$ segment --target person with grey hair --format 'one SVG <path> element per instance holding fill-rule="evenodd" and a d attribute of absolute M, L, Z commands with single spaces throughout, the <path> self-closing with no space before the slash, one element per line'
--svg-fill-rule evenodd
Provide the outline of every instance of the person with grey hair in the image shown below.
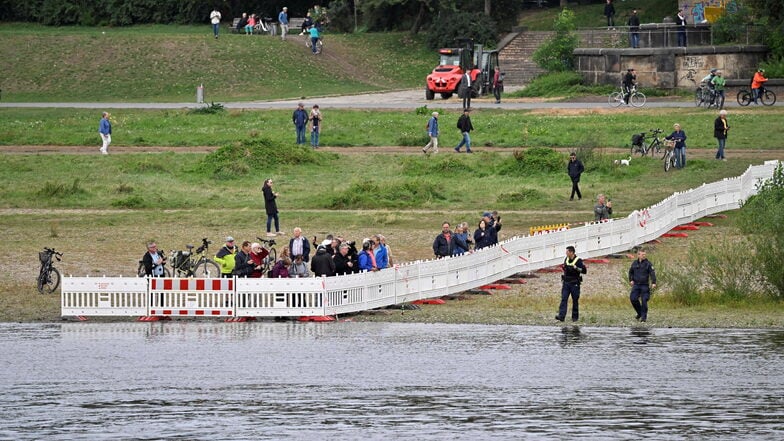
<path fill-rule="evenodd" d="M 714 136 L 718 142 L 718 148 L 715 157 L 718 160 L 726 161 L 724 153 L 727 135 L 730 127 L 726 118 L 727 111 L 722 109 L 719 113 L 719 115 L 714 122 Z"/>
<path fill-rule="evenodd" d="M 289 31 L 289 26 L 288 11 L 287 7 L 283 7 L 281 11 L 278 16 L 278 20 L 280 25 L 281 33 L 281 38 L 284 42 L 286 39 L 286 37 Z"/>
<path fill-rule="evenodd" d="M 109 119 L 110 115 L 108 112 L 102 112 L 102 118 L 99 124 L 99 133 L 101 137 L 102 141 L 102 146 L 99 153 L 106 155 L 108 154 L 108 148 L 111 142 L 111 138 L 112 130 L 111 123 Z"/>
<path fill-rule="evenodd" d="M 612 202 L 606 199 L 606 195 L 600 193 L 597 197 L 597 203 L 594 208 L 595 221 L 601 221 L 608 220 L 612 214 Z"/>
<path fill-rule="evenodd" d="M 432 115 L 428 122 L 426 126 L 427 133 L 430 140 L 422 150 L 424 154 L 428 154 L 431 149 L 433 153 L 438 153 L 438 120 L 439 112 L 432 112 Z"/>

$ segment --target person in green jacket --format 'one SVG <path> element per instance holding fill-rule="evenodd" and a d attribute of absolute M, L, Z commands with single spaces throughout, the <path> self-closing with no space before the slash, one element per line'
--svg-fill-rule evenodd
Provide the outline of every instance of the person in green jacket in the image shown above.
<path fill-rule="evenodd" d="M 228 278 L 233 277 L 233 272 L 235 265 L 235 256 L 238 250 L 235 244 L 235 239 L 231 236 L 226 237 L 226 244 L 217 253 L 214 260 L 220 265 L 221 277 Z"/>
<path fill-rule="evenodd" d="M 720 109 L 724 109 L 723 108 L 725 97 L 725 87 L 726 81 L 723 76 L 721 71 L 717 70 L 715 75 L 711 82 L 712 82 L 714 89 L 716 93 L 716 103 Z"/>

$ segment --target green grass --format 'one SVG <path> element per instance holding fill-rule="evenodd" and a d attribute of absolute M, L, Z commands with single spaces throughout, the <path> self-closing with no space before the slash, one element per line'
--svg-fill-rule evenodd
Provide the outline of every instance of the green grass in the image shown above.
<path fill-rule="evenodd" d="M 632 133 L 659 127 L 668 133 L 675 122 L 680 122 L 689 137 L 687 144 L 691 148 L 714 148 L 713 127 L 715 112 L 699 108 L 625 110 L 600 107 L 576 111 L 525 111 L 478 110 L 472 113 L 473 126 L 472 141 L 475 146 L 522 147 L 628 147 Z M 273 111 L 231 110 L 212 115 L 192 114 L 185 110 L 159 110 L 109 109 L 112 114 L 114 146 L 222 146 L 239 140 L 265 137 L 286 142 L 294 140 L 290 110 Z M 423 129 L 427 117 L 413 111 L 343 110 L 325 108 L 321 145 L 337 147 L 370 146 L 423 146 L 427 139 Z M 0 145 L 60 145 L 71 146 L 98 145 L 97 127 L 101 111 L 80 109 L 8 109 L 0 109 Z M 779 140 L 784 139 L 783 111 L 780 107 L 732 109 L 729 117 L 733 130 L 728 149 L 767 149 L 780 147 Z M 441 111 L 442 145 L 459 142 L 459 133 L 454 127 L 459 111 Z"/>
<path fill-rule="evenodd" d="M 209 26 L 139 26 L 124 28 L 47 27 L 36 25 L 2 24 L 0 28 L 0 51 L 3 100 L 12 102 L 41 101 L 46 102 L 67 101 L 190 102 L 195 99 L 196 86 L 204 84 L 206 101 L 229 101 L 308 97 L 416 87 L 421 87 L 427 74 L 437 62 L 437 56 L 423 46 L 423 38 L 402 33 L 352 34 L 327 34 L 325 53 L 315 58 L 302 43 L 302 37 L 293 36 L 286 42 L 267 36 L 232 35 L 224 32 L 218 40 L 212 39 Z"/>

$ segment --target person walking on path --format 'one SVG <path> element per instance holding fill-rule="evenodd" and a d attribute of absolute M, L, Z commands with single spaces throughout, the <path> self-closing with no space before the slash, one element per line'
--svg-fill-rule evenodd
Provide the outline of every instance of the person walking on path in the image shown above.
<path fill-rule="evenodd" d="M 608 220 L 612 214 L 612 202 L 606 199 L 606 195 L 600 193 L 597 197 L 597 203 L 594 208 L 595 217 L 594 221 L 601 221 Z"/>
<path fill-rule="evenodd" d="M 636 9 L 632 11 L 632 14 L 629 18 L 627 23 L 629 27 L 630 35 L 630 43 L 632 48 L 639 48 L 639 42 L 640 20 Z"/>
<path fill-rule="evenodd" d="M 210 14 L 210 19 L 215 39 L 218 39 L 219 31 L 219 27 L 221 18 L 221 14 L 216 7 Z"/>
<path fill-rule="evenodd" d="M 675 22 L 678 28 L 678 47 L 687 47 L 687 38 L 686 29 L 687 21 L 684 13 L 682 9 L 679 9 L 676 17 Z"/>
<path fill-rule="evenodd" d="M 570 197 L 570 201 L 574 200 L 575 193 L 580 201 L 581 199 L 581 193 L 579 187 L 579 183 L 581 175 L 584 171 L 584 166 L 580 160 L 576 156 L 576 152 L 571 152 L 569 162 L 567 168 L 568 174 L 571 179 L 572 183 L 572 189 Z"/>
<path fill-rule="evenodd" d="M 604 15 L 607 20 L 607 25 L 608 29 L 615 26 L 614 18 L 616 13 L 612 0 L 606 0 L 606 3 L 604 7 Z"/>
<path fill-rule="evenodd" d="M 318 48 L 319 32 L 318 27 L 314 25 L 310 27 L 308 31 L 311 39 L 311 45 L 312 53 L 314 54 L 318 54 Z"/>
<path fill-rule="evenodd" d="M 580 286 L 582 279 L 582 274 L 587 274 L 587 269 L 582 260 L 576 256 L 574 246 L 566 246 L 566 256 L 562 268 L 563 269 L 561 298 L 558 313 L 555 317 L 556 320 L 563 322 L 566 316 L 569 296 L 572 300 L 572 311 L 571 318 L 573 322 L 579 321 L 579 308 Z"/>
<path fill-rule="evenodd" d="M 438 153 L 438 116 L 439 116 L 438 112 L 432 112 L 432 116 L 428 121 L 426 128 L 430 140 L 422 150 L 425 154 L 429 153 L 431 149 L 433 153 Z"/>
<path fill-rule="evenodd" d="M 459 154 L 461 147 L 465 145 L 467 153 L 472 153 L 471 146 L 470 132 L 473 128 L 470 118 L 469 114 L 472 109 L 468 108 L 464 109 L 463 113 L 458 120 L 457 124 L 457 128 L 461 131 L 462 139 L 458 145 L 453 149 Z"/>
<path fill-rule="evenodd" d="M 313 105 L 312 109 L 308 118 L 311 123 L 311 144 L 312 148 L 316 149 L 319 147 L 320 137 L 320 131 L 322 116 L 318 105 Z"/>
<path fill-rule="evenodd" d="M 715 159 L 719 160 L 726 161 L 724 153 L 727 135 L 730 127 L 726 118 L 727 111 L 722 109 L 719 113 L 719 115 L 714 122 L 714 136 L 718 142 L 718 148 L 716 154 Z"/>
<path fill-rule="evenodd" d="M 280 25 L 281 33 L 281 38 L 284 42 L 289 31 L 289 27 L 288 12 L 287 7 L 283 7 L 281 11 L 278 16 L 278 20 Z"/>
<path fill-rule="evenodd" d="M 106 155 L 108 154 L 108 148 L 111 142 L 111 136 L 112 130 L 111 123 L 109 119 L 110 115 L 107 111 L 102 113 L 102 118 L 99 123 L 99 133 L 101 137 L 102 141 L 102 146 L 100 149 L 100 153 Z"/>
<path fill-rule="evenodd" d="M 675 141 L 674 149 L 673 150 L 676 162 L 675 166 L 678 168 L 684 168 L 686 164 L 686 156 L 685 152 L 686 148 L 685 139 L 686 141 L 687 137 L 681 126 L 677 122 L 674 126 L 674 131 L 670 135 L 665 137 L 665 139 Z"/>
<path fill-rule="evenodd" d="M 278 193 L 273 191 L 273 180 L 269 178 L 265 180 L 262 189 L 265 206 L 265 211 L 267 215 L 266 227 L 267 237 L 273 237 L 284 233 L 280 232 L 278 210 L 276 200 Z M 271 224 L 274 219 L 275 233 L 271 233 Z"/>
<path fill-rule="evenodd" d="M 628 279 L 632 287 L 630 295 L 630 301 L 637 314 L 636 319 L 642 322 L 647 321 L 648 307 L 648 302 L 650 298 L 650 290 L 656 288 L 657 280 L 655 270 L 651 262 L 646 259 L 646 251 L 643 249 L 638 249 L 637 258 L 631 264 L 628 274 Z"/>
<path fill-rule="evenodd" d="M 306 143 L 306 129 L 309 117 L 307 113 L 304 109 L 304 104 L 299 102 L 297 109 L 293 113 L 292 117 L 292 121 L 295 126 L 296 136 L 296 144 L 300 145 Z"/>
<path fill-rule="evenodd" d="M 500 105 L 501 101 L 501 94 L 503 90 L 503 79 L 501 76 L 500 68 L 497 65 L 494 70 L 493 81 L 493 94 L 495 98 L 495 103 Z"/>

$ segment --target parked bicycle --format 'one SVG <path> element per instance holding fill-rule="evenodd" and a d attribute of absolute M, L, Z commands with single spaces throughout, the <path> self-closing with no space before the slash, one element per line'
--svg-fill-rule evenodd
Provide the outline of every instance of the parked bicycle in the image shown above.
<path fill-rule="evenodd" d="M 646 102 L 646 97 L 643 93 L 638 91 L 636 85 L 633 85 L 629 93 L 629 100 L 628 104 L 626 103 L 625 98 L 626 94 L 622 87 L 620 90 L 612 92 L 608 97 L 608 103 L 614 107 L 618 107 L 624 104 L 636 107 L 642 107 Z"/>
<path fill-rule="evenodd" d="M 776 100 L 776 95 L 773 91 L 766 89 L 764 86 L 759 89 L 759 95 L 758 99 L 766 106 L 771 106 L 775 104 Z M 750 87 L 744 87 L 738 92 L 737 97 L 737 102 L 742 106 L 748 106 L 753 100 L 753 94 Z"/>
<path fill-rule="evenodd" d="M 53 259 L 60 261 L 63 254 L 45 246 L 44 251 L 39 252 L 39 259 L 41 265 L 37 279 L 37 288 L 40 294 L 41 293 L 51 294 L 59 287 L 61 279 L 60 273 L 53 265 Z"/>
<path fill-rule="evenodd" d="M 664 140 L 660 135 L 664 132 L 660 128 L 648 130 L 652 137 L 652 139 L 646 144 L 646 138 L 647 134 L 646 132 L 642 132 L 632 135 L 631 144 L 631 155 L 638 154 L 641 156 L 645 156 L 650 152 L 652 156 L 657 155 L 660 153 Z"/>
<path fill-rule="evenodd" d="M 697 89 L 695 93 L 695 105 L 699 107 L 704 105 L 707 108 L 715 107 L 718 108 L 719 106 L 718 94 L 717 94 L 716 90 L 708 86 L 704 81 Z"/>
<path fill-rule="evenodd" d="M 275 21 L 271 17 L 259 15 L 258 23 L 255 25 L 254 30 L 257 33 L 266 33 L 271 36 L 275 36 L 277 32 L 276 27 Z"/>
<path fill-rule="evenodd" d="M 267 254 L 263 261 L 264 265 L 262 269 L 262 274 L 267 275 L 271 271 L 277 260 L 277 253 L 274 247 L 276 243 L 274 239 L 266 239 L 259 237 L 257 237 L 262 247 L 267 253 Z"/>
<path fill-rule="evenodd" d="M 143 259 L 138 261 L 139 264 L 137 268 L 137 273 L 138 277 L 145 277 L 147 276 L 145 266 L 144 268 L 144 263 Z M 171 277 L 171 272 L 169 268 L 163 262 L 162 266 L 163 270 L 163 275 L 159 276 L 162 277 Z M 163 251 L 161 251 L 161 255 L 163 256 Z"/>
<path fill-rule="evenodd" d="M 663 164 L 665 172 L 668 172 L 670 168 L 675 167 L 676 160 L 674 152 L 674 147 L 677 141 L 673 140 L 665 140 L 665 152 L 663 158 L 664 164 Z"/>
<path fill-rule="evenodd" d="M 207 256 L 207 251 L 211 242 L 204 237 L 200 246 L 193 251 L 194 245 L 186 245 L 187 251 L 172 251 L 170 255 L 170 261 L 173 271 L 174 277 L 195 277 L 199 278 L 220 277 L 220 268 L 218 264 Z"/>

